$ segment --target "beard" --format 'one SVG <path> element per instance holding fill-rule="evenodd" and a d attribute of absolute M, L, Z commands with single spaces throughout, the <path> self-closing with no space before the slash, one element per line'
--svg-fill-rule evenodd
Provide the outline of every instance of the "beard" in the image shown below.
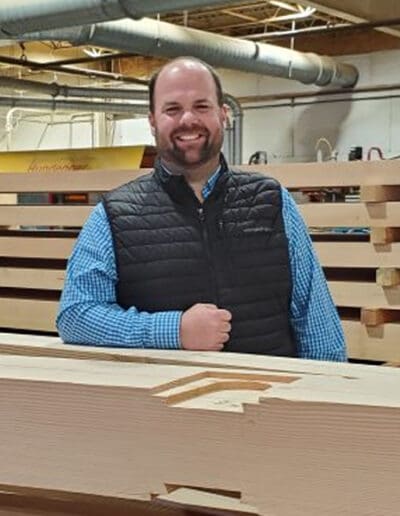
<path fill-rule="evenodd" d="M 174 165 L 180 168 L 190 168 L 200 166 L 205 164 L 220 154 L 223 141 L 223 134 L 222 130 L 212 138 L 209 131 L 202 129 L 200 134 L 205 134 L 204 141 L 201 146 L 193 149 L 180 147 L 176 139 L 176 134 L 182 130 L 176 131 L 170 135 L 168 141 L 164 140 L 160 136 L 156 129 L 155 136 L 158 153 L 161 159 L 170 165 Z"/>

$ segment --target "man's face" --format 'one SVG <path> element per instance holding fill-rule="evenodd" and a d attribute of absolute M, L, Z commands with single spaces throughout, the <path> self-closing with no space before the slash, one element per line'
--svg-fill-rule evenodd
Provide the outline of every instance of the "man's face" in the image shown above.
<path fill-rule="evenodd" d="M 224 124 L 226 117 L 226 107 L 218 105 L 215 83 L 208 70 L 198 63 L 180 61 L 164 69 L 160 74 L 157 80 L 154 93 L 154 112 L 149 115 L 152 132 L 155 137 L 159 155 L 171 170 L 183 172 L 209 166 L 210 170 L 218 164 L 219 156 L 223 141 Z"/>

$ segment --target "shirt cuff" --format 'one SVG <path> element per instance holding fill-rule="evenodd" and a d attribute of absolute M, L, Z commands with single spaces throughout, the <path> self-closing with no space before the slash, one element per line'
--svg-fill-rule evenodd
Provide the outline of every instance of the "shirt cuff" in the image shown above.
<path fill-rule="evenodd" d="M 165 312 L 160 312 L 151 314 L 151 322 L 149 326 L 148 338 L 145 343 L 145 348 L 172 349 L 177 349 L 181 348 L 180 341 L 180 324 L 182 315 L 182 311 L 167 311 Z"/>

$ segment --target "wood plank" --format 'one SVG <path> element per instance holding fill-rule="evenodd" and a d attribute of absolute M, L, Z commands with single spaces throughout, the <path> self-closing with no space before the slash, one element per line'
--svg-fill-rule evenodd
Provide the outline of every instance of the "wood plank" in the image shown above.
<path fill-rule="evenodd" d="M 43 269 L 22 267 L 18 268 L 8 267 L 0 267 L 0 287 L 13 288 L 33 289 L 56 290 L 61 290 L 63 286 L 65 274 L 64 270 Z"/>
<path fill-rule="evenodd" d="M 300 210 L 308 226 L 317 227 L 336 227 L 340 226 L 357 227 L 387 227 L 399 224 L 400 216 L 400 202 L 387 203 L 367 204 L 359 203 L 312 203 L 299 205 Z M 32 206 L 0 206 L 0 225 L 41 225 L 46 226 L 50 225 L 71 226 L 81 226 L 92 210 L 93 206 L 59 206 L 55 205 L 43 206 L 38 205 Z"/>
<path fill-rule="evenodd" d="M 189 382 L 193 377 L 208 370 L 201 366 L 182 366 L 26 357 L 3 355 L 0 359 L 0 414 L 2 465 L 0 469 L 0 485 L 60 491 L 85 496 L 101 496 L 144 501 L 158 495 L 167 496 L 169 486 L 181 486 L 189 489 L 235 493 L 261 515 L 326 516 L 350 515 L 381 514 L 396 516 L 398 509 L 398 485 L 400 481 L 400 394 L 398 388 L 400 371 L 387 369 L 387 375 L 381 374 L 382 369 L 338 363 L 327 372 L 324 363 L 312 363 L 313 373 L 302 373 L 307 361 L 279 359 L 282 368 L 296 371 L 296 381 L 289 384 L 274 382 L 264 391 L 220 391 L 195 398 L 178 406 L 166 405 L 158 392 L 163 384 Z M 254 358 L 241 355 L 236 357 L 250 375 Z M 273 373 L 277 362 L 271 357 L 255 357 L 263 363 Z M 207 354 L 207 361 L 216 356 L 223 361 L 230 358 L 221 353 Z M 188 359 L 185 351 L 177 351 L 173 354 Z"/>
<path fill-rule="evenodd" d="M 255 172 L 274 177 L 288 188 L 323 187 L 337 187 L 367 185 L 399 185 L 398 163 L 395 160 L 316 163 L 295 163 L 260 165 L 241 165 L 239 169 Z M 136 170 L 95 170 L 91 171 L 85 170 L 50 172 L 33 172 L 25 174 L 13 173 L 4 173 L 0 175 L 0 192 L 10 193 L 21 192 L 87 192 L 106 191 L 149 172 L 149 168 Z"/>
<path fill-rule="evenodd" d="M 58 308 L 58 302 L 38 299 L 30 299 L 6 297 L 0 297 L 0 328 L 10 328 L 34 331 L 56 331 L 55 321 Z"/>
<path fill-rule="evenodd" d="M 392 203 L 376 203 L 372 204 L 356 203 L 314 203 L 302 204 L 298 206 L 301 213 L 307 225 L 313 227 L 339 227 L 343 226 L 348 227 L 382 227 L 395 226 L 400 224 L 400 202 L 394 202 Z"/>
<path fill-rule="evenodd" d="M 328 281 L 329 288 L 336 306 L 347 307 L 375 307 L 395 309 L 400 309 L 400 287 L 396 286 L 383 288 L 383 287 L 374 283 L 345 281 Z"/>
<path fill-rule="evenodd" d="M 0 236 L 0 257 L 42 258 L 64 259 L 68 258 L 72 251 L 75 240 L 73 237 L 57 238 L 52 238 L 42 237 L 37 234 L 31 237 L 27 236 L 16 237 Z"/>
<path fill-rule="evenodd" d="M 375 246 L 368 242 L 314 242 L 314 247 L 322 265 L 326 267 L 363 267 L 378 268 L 382 267 L 387 268 L 398 268 L 400 264 L 400 243 L 396 243 L 380 246 Z"/>
<path fill-rule="evenodd" d="M 226 369 L 243 369 L 258 372 L 274 371 L 284 374 L 297 373 L 301 363 L 301 373 L 317 374 L 321 365 L 321 361 L 305 360 L 297 359 L 293 362 L 281 357 L 246 355 L 245 361 L 243 355 L 236 353 L 224 353 L 187 351 L 183 353 L 177 353 L 176 350 L 136 349 L 64 344 L 59 337 L 52 337 L 4 332 L 0 332 L 0 354 L 6 354 L 27 356 L 61 358 L 73 358 L 81 360 L 97 360 L 117 362 L 127 362 L 167 365 L 175 365 L 192 367 L 201 365 L 211 371 L 222 367 Z M 370 375 L 374 376 L 382 374 L 387 377 L 388 373 L 376 368 L 358 366 L 364 376 Z M 323 362 L 325 374 L 337 375 L 337 363 L 331 362 Z M 353 371 L 353 364 L 340 363 L 340 370 L 350 377 Z"/>
<path fill-rule="evenodd" d="M 310 163 L 294 163 L 259 165 L 241 165 L 240 169 L 254 172 L 258 172 L 275 178 L 288 188 L 302 188 L 311 187 L 315 188 L 326 187 L 340 187 L 366 185 L 400 185 L 399 165 L 397 160 L 384 160 L 382 161 L 366 161 Z"/>
<path fill-rule="evenodd" d="M 10 193 L 51 192 L 55 193 L 60 192 L 96 192 L 107 191 L 129 181 L 148 173 L 150 169 L 140 169 L 136 170 L 86 170 L 64 171 L 40 172 L 18 173 L 0 173 L 0 192 Z"/>
<path fill-rule="evenodd" d="M 116 498 L 101 496 L 86 496 L 63 491 L 47 490 L 31 488 L 23 488 L 7 485 L 0 485 L 0 516 L 7 516 L 104 516 L 116 515 L 121 516 L 160 516 L 160 509 L 163 516 L 200 516 L 205 514 L 195 511 L 189 513 L 183 509 L 181 504 L 175 507 L 163 505 L 161 510 L 157 500 L 148 502 L 121 498 Z"/>
<path fill-rule="evenodd" d="M 24 205 L 12 206 L 0 206 L 0 225 L 14 225 L 31 226 L 59 226 L 78 227 L 82 226 L 92 210 L 93 206 L 64 206 L 52 205 L 46 206 L 42 205 L 22 206 Z"/>
<path fill-rule="evenodd" d="M 342 323 L 346 339 L 348 354 L 350 358 L 365 360 L 388 361 L 400 361 L 400 324 L 394 323 L 389 323 L 375 327 L 369 327 L 362 324 L 358 321 L 352 321 L 344 320 Z"/>

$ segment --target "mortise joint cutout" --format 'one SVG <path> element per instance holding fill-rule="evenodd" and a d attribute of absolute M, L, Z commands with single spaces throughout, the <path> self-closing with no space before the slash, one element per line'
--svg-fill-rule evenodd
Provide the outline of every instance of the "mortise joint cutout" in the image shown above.
<path fill-rule="evenodd" d="M 151 390 L 151 394 L 165 395 L 164 402 L 168 405 L 173 405 L 212 393 L 224 391 L 240 390 L 257 391 L 264 391 L 271 387 L 271 383 L 292 383 L 300 378 L 296 376 L 287 376 L 271 374 L 245 373 L 205 371 L 163 384 Z M 166 392 L 175 390 L 169 394 Z"/>

